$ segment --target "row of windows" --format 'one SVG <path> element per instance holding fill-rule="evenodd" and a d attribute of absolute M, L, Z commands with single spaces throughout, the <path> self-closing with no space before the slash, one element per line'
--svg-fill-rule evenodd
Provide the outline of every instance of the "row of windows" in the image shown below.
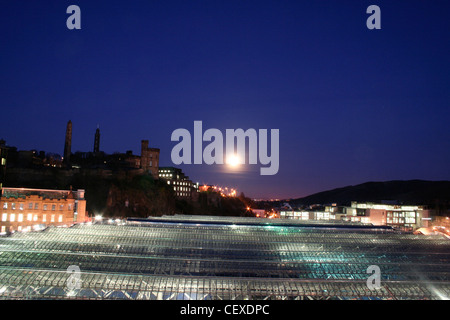
<path fill-rule="evenodd" d="M 188 187 L 174 187 L 174 191 L 190 191 Z"/>
<path fill-rule="evenodd" d="M 159 174 L 160 177 L 171 178 L 174 176 L 171 174 Z"/>
<path fill-rule="evenodd" d="M 406 218 L 404 217 L 414 218 L 416 217 L 416 213 L 414 212 L 387 212 L 387 217 L 390 218 L 394 217 L 395 218 Z"/>
<path fill-rule="evenodd" d="M 190 193 L 177 192 L 177 196 L 180 197 L 189 197 L 190 195 Z"/>
<path fill-rule="evenodd" d="M 279 214 L 282 216 L 291 217 L 295 217 L 302 220 L 309 220 L 310 218 L 310 212 L 302 212 L 298 211 L 288 212 L 283 211 Z M 335 215 L 331 214 L 328 212 L 313 212 L 312 219 L 321 220 L 333 220 L 335 219 Z"/>
<path fill-rule="evenodd" d="M 390 224 L 405 224 L 403 223 L 410 224 L 414 224 L 416 223 L 416 219 L 415 218 L 411 218 L 407 217 L 408 218 L 387 218 L 387 223 Z"/>
<path fill-rule="evenodd" d="M 2 217 L 2 222 L 15 222 L 16 220 L 16 214 L 12 213 L 13 214 L 9 214 L 9 220 L 8 218 L 8 214 L 3 212 Z M 34 222 L 38 221 L 38 215 L 29 213 L 26 217 L 26 221 L 34 221 Z M 17 222 L 23 222 L 25 217 L 24 214 L 17 214 Z M 50 222 L 56 222 L 56 214 L 52 214 L 51 216 L 50 214 Z M 47 222 L 47 215 L 43 213 L 42 218 L 42 222 Z M 62 222 L 63 220 L 63 215 L 61 214 L 59 215 L 58 216 L 58 222 Z"/>
<path fill-rule="evenodd" d="M 23 227 L 24 226 L 18 226 L 17 230 L 20 231 L 31 231 L 31 226 L 27 226 Z M 4 234 L 6 231 L 6 226 L 1 226 L 0 232 Z M 12 225 L 9 229 L 11 232 L 15 230 L 13 228 Z"/>
<path fill-rule="evenodd" d="M 3 205 L 3 209 L 8 209 L 8 207 L 9 207 L 13 210 L 16 210 L 16 203 L 12 202 L 9 206 L 8 202 L 4 202 Z M 31 210 L 38 210 L 39 208 L 39 203 L 34 203 L 34 205 L 32 202 L 28 203 L 28 209 Z M 50 205 L 48 204 L 44 204 L 43 206 L 43 210 L 49 210 L 50 206 L 51 206 L 51 210 L 54 211 L 56 210 L 56 205 L 54 204 Z M 20 210 L 24 210 L 24 202 L 23 204 L 22 202 L 18 204 L 18 209 Z M 64 210 L 64 204 L 59 204 L 59 209 L 60 211 Z M 72 210 L 72 204 L 68 204 L 68 210 Z"/>
<path fill-rule="evenodd" d="M 183 182 L 177 181 L 173 181 L 172 185 L 173 184 L 178 185 L 189 186 L 192 184 L 189 182 Z"/>

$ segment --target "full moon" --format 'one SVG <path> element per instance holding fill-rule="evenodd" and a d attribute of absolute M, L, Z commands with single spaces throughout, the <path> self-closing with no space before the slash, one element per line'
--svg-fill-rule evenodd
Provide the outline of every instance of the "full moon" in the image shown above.
<path fill-rule="evenodd" d="M 239 157 L 235 155 L 231 155 L 233 156 L 228 157 L 227 161 L 228 165 L 232 166 L 230 167 L 235 167 L 239 165 L 240 163 Z"/>

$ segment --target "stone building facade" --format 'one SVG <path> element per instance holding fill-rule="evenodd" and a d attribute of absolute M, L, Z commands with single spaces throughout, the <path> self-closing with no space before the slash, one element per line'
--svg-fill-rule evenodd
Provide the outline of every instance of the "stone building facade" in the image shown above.
<path fill-rule="evenodd" d="M 87 221 L 86 206 L 86 201 L 84 195 L 85 191 L 80 189 L 76 191 L 68 190 L 53 190 L 41 189 L 19 188 L 9 188 L 3 187 L 0 201 L 0 233 L 3 234 L 18 231 L 29 231 L 51 225 L 58 226 L 64 225 L 69 226 L 73 224 Z"/>
<path fill-rule="evenodd" d="M 149 148 L 149 140 L 141 140 L 141 148 L 140 167 L 143 169 L 144 173 L 148 173 L 152 175 L 154 179 L 158 179 L 159 175 L 158 173 L 159 167 L 159 161 L 160 149 L 156 148 Z"/>

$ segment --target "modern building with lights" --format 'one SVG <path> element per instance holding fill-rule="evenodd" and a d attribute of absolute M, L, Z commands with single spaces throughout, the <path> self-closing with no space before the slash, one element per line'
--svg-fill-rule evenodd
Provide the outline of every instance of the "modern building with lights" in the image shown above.
<path fill-rule="evenodd" d="M 181 169 L 173 167 L 160 167 L 158 173 L 160 179 L 167 181 L 168 184 L 173 187 L 173 189 L 177 197 L 181 199 L 192 199 L 197 196 L 197 193 L 199 189 L 199 183 L 193 183 L 184 173 Z"/>
<path fill-rule="evenodd" d="M 448 299 L 450 295 L 450 275 L 448 271 L 450 260 L 450 240 L 442 236 L 434 235 L 429 236 L 398 232 L 390 227 L 369 225 L 348 221 L 312 221 L 254 218 L 191 216 L 179 216 L 79 224 L 66 228 L 51 227 L 39 232 L 17 232 L 10 236 L 0 237 L 0 299 L 101 299 L 158 300 L 171 299 L 194 300 L 236 300 L 368 299 Z M 375 286 L 369 279 L 373 266 L 378 266 L 380 282 Z M 68 269 L 78 267 L 77 279 L 79 286 L 73 286 Z"/>
<path fill-rule="evenodd" d="M 372 203 L 364 203 L 352 202 L 350 207 L 342 207 L 339 211 L 337 206 L 325 206 L 323 211 L 315 210 L 302 211 L 290 210 L 284 210 L 280 211 L 280 218 L 303 220 L 339 220 L 366 223 L 382 226 L 390 226 L 402 230 L 411 231 L 423 227 L 428 227 L 428 222 L 431 220 L 430 215 L 430 210 L 425 209 L 423 206 L 401 205 L 380 204 Z"/>
<path fill-rule="evenodd" d="M 60 226 L 64 225 L 69 226 L 86 220 L 86 201 L 84 197 L 84 190 L 79 190 L 75 191 L 69 190 L 55 190 L 5 187 L 1 189 L 0 208 L 0 234 L 10 233 L 18 231 L 30 231 L 37 228 L 42 228 L 51 225 L 56 226 Z"/>

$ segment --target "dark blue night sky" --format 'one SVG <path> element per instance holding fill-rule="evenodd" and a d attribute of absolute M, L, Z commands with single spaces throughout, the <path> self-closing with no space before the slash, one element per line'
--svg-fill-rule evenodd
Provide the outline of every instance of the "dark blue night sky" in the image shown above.
<path fill-rule="evenodd" d="M 97 124 L 101 131 L 101 150 L 110 153 L 131 150 L 140 155 L 140 140 L 148 139 L 151 147 L 161 148 L 161 166 L 172 166 L 170 154 L 175 143 L 169 138 L 176 128 L 185 128 L 192 132 L 194 120 L 202 120 L 204 129 L 280 129 L 280 169 L 276 176 L 259 176 L 259 165 L 248 165 L 235 172 L 222 166 L 192 165 L 179 166 L 196 182 L 234 186 L 248 196 L 259 198 L 298 197 L 329 189 L 373 181 L 421 179 L 434 180 L 450 180 L 450 144 L 450 1 L 330 1 L 169 0 L 125 1 L 0 1 L 0 98 L 1 114 L 0 137 L 20 150 L 36 149 L 63 154 L 65 129 L 68 119 L 73 122 L 72 151 L 92 151 Z M 68 30 L 66 8 L 74 3 L 81 8 L 81 30 Z M 381 8 L 381 30 L 368 30 L 366 8 L 373 3 Z"/>

